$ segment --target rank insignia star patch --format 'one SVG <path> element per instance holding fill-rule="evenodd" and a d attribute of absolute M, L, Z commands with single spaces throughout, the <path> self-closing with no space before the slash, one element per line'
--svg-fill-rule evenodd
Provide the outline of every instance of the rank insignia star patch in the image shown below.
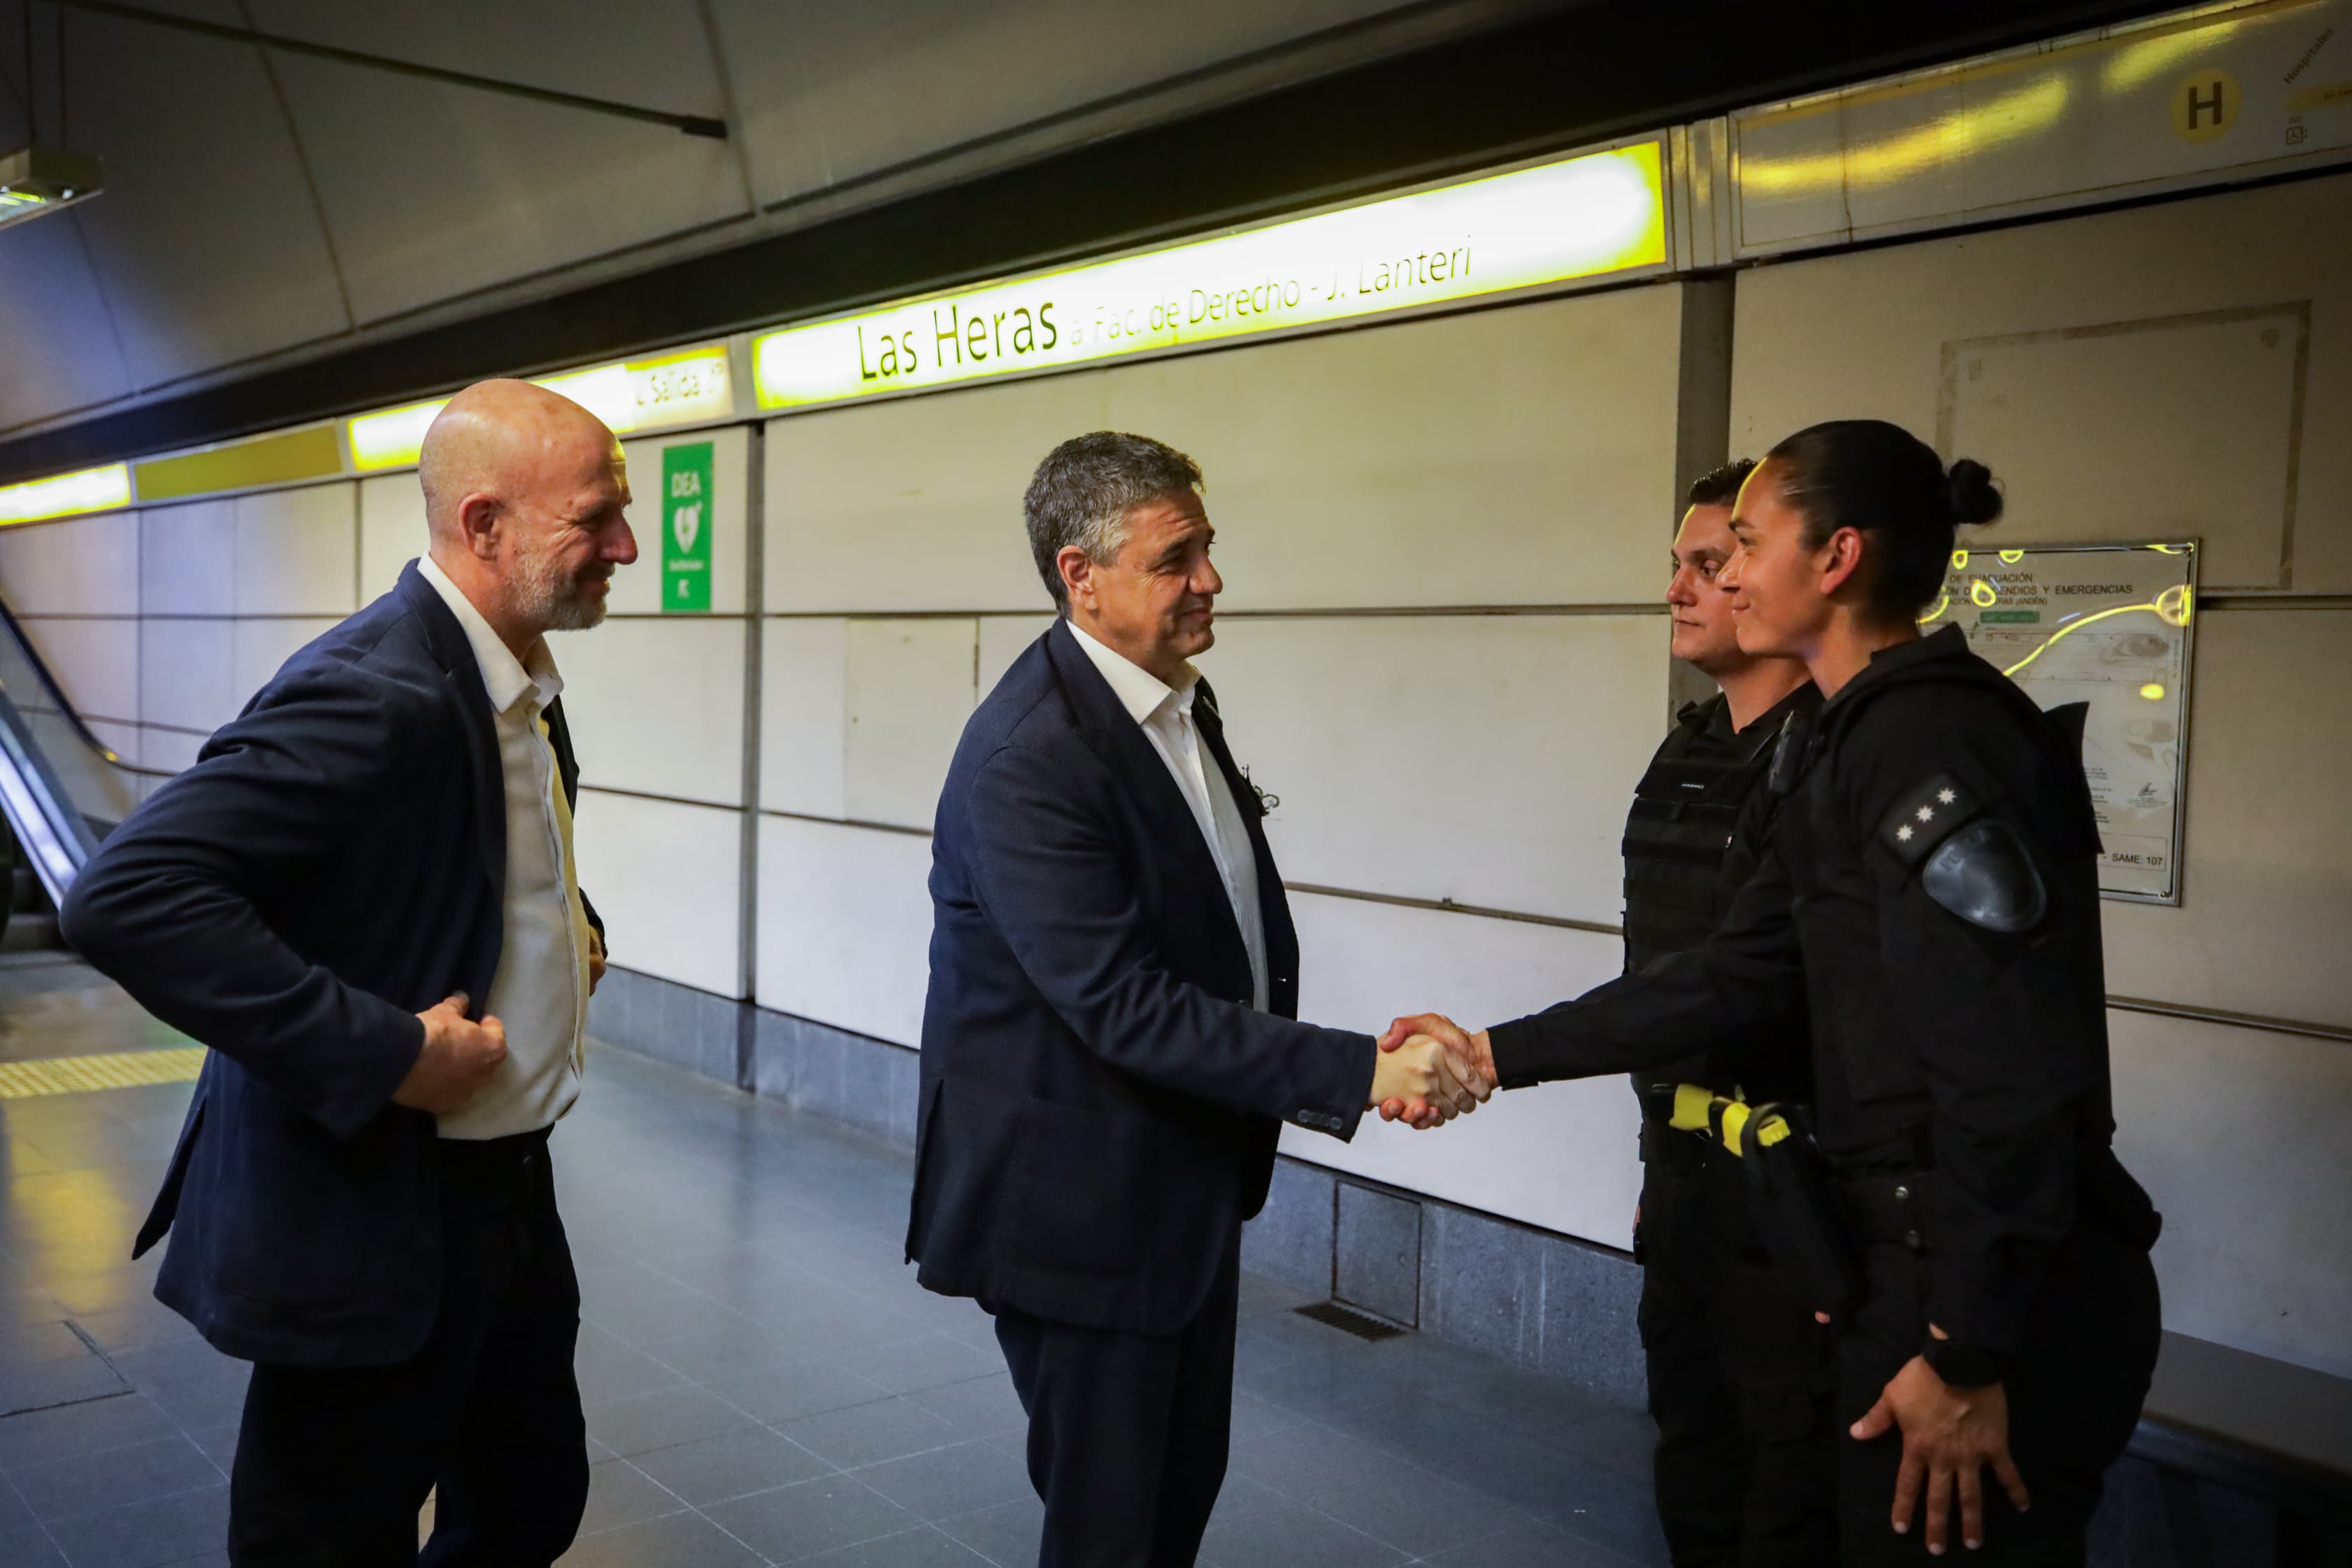
<path fill-rule="evenodd" d="M 1982 805 L 1957 779 L 1941 773 L 1928 776 L 1896 800 L 1882 822 L 1879 834 L 1882 842 L 1906 868 L 1916 867 L 1958 830 L 1979 815 Z"/>

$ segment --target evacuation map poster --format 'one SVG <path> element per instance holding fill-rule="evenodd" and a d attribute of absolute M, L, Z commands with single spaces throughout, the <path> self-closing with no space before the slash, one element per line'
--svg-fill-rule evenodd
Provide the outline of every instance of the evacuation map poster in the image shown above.
<path fill-rule="evenodd" d="M 1922 622 L 1927 631 L 1951 622 L 1960 625 L 1972 648 L 2018 682 L 2045 710 L 2080 701 L 2089 704 L 2082 759 L 2104 841 L 2103 894 L 2141 901 L 2178 904 L 2197 547 L 2186 542 L 1955 551 L 1941 601 Z"/>

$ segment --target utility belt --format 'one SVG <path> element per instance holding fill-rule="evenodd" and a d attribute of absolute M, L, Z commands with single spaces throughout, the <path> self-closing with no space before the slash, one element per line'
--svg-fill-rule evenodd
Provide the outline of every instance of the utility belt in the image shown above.
<path fill-rule="evenodd" d="M 1815 1310 L 1840 1318 L 1858 1303 L 1863 1283 L 1854 1243 L 1855 1222 L 1849 1215 L 1841 1182 L 1818 1151 L 1803 1107 L 1778 1102 L 1753 1103 L 1694 1084 L 1661 1084 L 1645 1087 L 1643 1146 L 1645 1162 L 1654 1147 L 1665 1163 L 1733 1157 L 1738 1160 L 1748 1180 L 1752 1216 L 1768 1249 L 1800 1300 Z"/>
<path fill-rule="evenodd" d="M 1727 1154 L 1738 1158 L 1746 1173 L 1756 1226 L 1798 1300 L 1839 1320 L 1858 1305 L 1863 1288 L 1859 1252 L 1872 1245 L 1897 1245 L 1921 1256 L 1932 1252 L 1940 1239 L 1931 1189 L 1933 1158 L 1924 1121 L 1915 1129 L 1911 1160 L 1858 1169 L 1834 1170 L 1820 1152 L 1802 1106 L 1769 1102 L 1752 1105 L 1697 1085 L 1666 1084 L 1644 1089 L 1643 1157 L 1656 1145 L 1675 1159 L 1690 1158 L 1676 1146 L 1693 1145 L 1699 1162 Z M 2152 1247 L 2162 1224 L 2145 1193 L 2105 1147 L 2088 1153 L 2076 1171 L 2081 1221 L 2102 1226 L 2137 1249 Z"/>

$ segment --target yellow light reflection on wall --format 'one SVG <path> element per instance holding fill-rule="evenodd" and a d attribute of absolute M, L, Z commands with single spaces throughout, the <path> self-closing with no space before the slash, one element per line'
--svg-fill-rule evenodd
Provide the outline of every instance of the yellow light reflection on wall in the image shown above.
<path fill-rule="evenodd" d="M 130 469 L 126 464 L 117 463 L 0 487 L 0 527 L 119 509 L 131 504 L 132 493 Z"/>
<path fill-rule="evenodd" d="M 1653 141 L 1434 190 L 1013 281 L 940 294 L 844 319 L 783 329 L 756 340 L 753 374 L 761 407 L 782 408 L 951 384 L 1365 316 L 1664 263 L 1666 257 L 1660 145 Z"/>
<path fill-rule="evenodd" d="M 572 399 L 619 434 L 729 417 L 734 411 L 726 346 L 716 343 L 648 360 L 612 363 L 534 380 L 534 384 Z M 425 431 L 448 400 L 436 399 L 354 417 L 346 422 L 353 465 L 360 471 L 373 472 L 415 465 Z"/>
<path fill-rule="evenodd" d="M 2143 686 L 2139 690 L 2140 696 L 2149 700 L 2161 700 L 2166 695 L 2166 688 L 2160 683 L 2151 682 Z"/>
<path fill-rule="evenodd" d="M 1783 159 L 1743 156 L 1738 180 L 1744 195 L 1779 195 L 1885 183 L 1955 163 L 2043 129 L 2063 116 L 2072 92 L 2067 80 L 2055 76 L 2021 86 L 1894 135 L 1829 152 Z"/>
<path fill-rule="evenodd" d="M 2121 95 L 2162 77 L 2173 68 L 2226 42 L 2240 27 L 2236 18 L 2206 22 L 2191 22 L 2121 45 L 2100 69 L 2101 88 L 2110 94 Z"/>

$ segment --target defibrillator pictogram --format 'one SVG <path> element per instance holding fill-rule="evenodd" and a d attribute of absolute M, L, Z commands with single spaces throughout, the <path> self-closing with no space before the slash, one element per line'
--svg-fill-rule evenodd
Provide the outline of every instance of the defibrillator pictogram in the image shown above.
<path fill-rule="evenodd" d="M 711 608 L 711 539 L 708 521 L 713 485 L 713 443 L 706 441 L 671 445 L 663 452 L 663 608 L 666 612 L 706 613 Z"/>

